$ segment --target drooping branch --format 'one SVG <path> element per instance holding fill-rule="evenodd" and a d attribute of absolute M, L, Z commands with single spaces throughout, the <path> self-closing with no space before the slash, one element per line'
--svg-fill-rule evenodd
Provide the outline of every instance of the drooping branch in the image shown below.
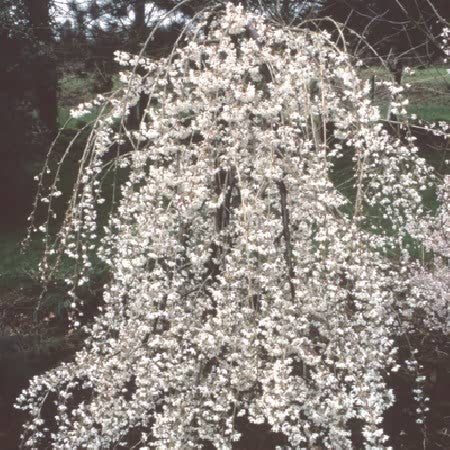
<path fill-rule="evenodd" d="M 281 216 L 283 230 L 284 246 L 285 244 L 284 255 L 287 269 L 289 284 L 290 288 L 291 298 L 294 303 L 295 300 L 295 287 L 293 282 L 294 274 L 294 267 L 292 259 L 292 249 L 290 225 L 290 216 L 289 209 L 287 203 L 287 195 L 288 195 L 285 183 L 283 180 L 277 182 L 278 189 L 280 194 Z"/>

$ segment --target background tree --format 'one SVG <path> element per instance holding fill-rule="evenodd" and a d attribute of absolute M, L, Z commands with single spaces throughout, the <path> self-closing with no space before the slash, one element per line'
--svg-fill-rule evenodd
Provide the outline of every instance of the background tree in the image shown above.
<path fill-rule="evenodd" d="M 439 36 L 449 19 L 448 3 L 444 0 L 419 0 L 415 1 L 401 0 L 328 0 L 323 3 L 318 16 L 323 17 L 328 16 L 345 25 L 364 37 L 383 58 L 408 60 L 411 65 L 428 64 L 443 56 L 442 41 Z M 375 59 L 375 55 L 365 55 L 371 56 Z"/>
<path fill-rule="evenodd" d="M 47 128 L 52 135 L 55 135 L 57 127 L 57 85 L 56 58 L 54 52 L 54 34 L 51 22 L 50 10 L 51 0 L 24 0 L 24 4 L 36 48 L 34 56 L 34 90 L 36 97 L 36 103 L 39 113 L 39 118 Z"/>
<path fill-rule="evenodd" d="M 55 60 L 52 47 L 53 43 L 50 27 L 49 5 L 48 1 L 17 1 L 1 0 L 0 5 L 0 44 L 3 62 L 0 68 L 0 124 L 1 154 L 2 158 L 0 182 L 1 190 L 1 208 L 8 211 L 9 221 L 13 222 L 23 215 L 18 211 L 30 192 L 30 163 L 42 154 L 42 146 L 48 145 L 48 137 L 56 131 L 56 119 L 57 109 Z"/>

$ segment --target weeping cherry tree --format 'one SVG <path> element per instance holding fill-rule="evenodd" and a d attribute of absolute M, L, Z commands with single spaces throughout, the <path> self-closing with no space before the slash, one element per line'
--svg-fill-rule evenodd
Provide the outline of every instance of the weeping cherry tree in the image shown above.
<path fill-rule="evenodd" d="M 242 437 L 238 423 L 265 424 L 294 448 L 352 448 L 351 423 L 358 423 L 367 448 L 383 448 L 389 444 L 382 426 L 383 414 L 396 401 L 385 377 L 398 369 L 396 338 L 413 330 L 416 313 L 425 314 L 426 327 L 447 331 L 446 274 L 441 262 L 449 255 L 441 222 L 446 221 L 446 187 L 418 154 L 397 85 L 390 85 L 398 120 L 396 132 L 382 124 L 378 108 L 371 103 L 369 83 L 359 78 L 353 58 L 326 33 L 278 25 L 230 4 L 223 13 L 202 12 L 194 17 L 170 55 L 157 60 L 117 51 L 117 62 L 123 66 L 121 89 L 73 112 L 76 117 L 96 105 L 100 112 L 92 126 L 67 214 L 53 244 L 49 242 L 41 266 L 44 282 L 64 253 L 76 260 L 79 270 L 70 283 L 75 327 L 80 325 L 76 311 L 82 308 L 77 292 L 88 280 L 93 255 L 97 255 L 112 273 L 94 320 L 82 326 L 87 338 L 73 360 L 34 378 L 16 402 L 28 415 L 23 437 L 25 446 L 50 445 L 54 448 L 128 448 L 132 434 L 136 448 L 180 449 L 205 448 L 231 449 Z M 111 167 L 123 168 L 128 178 L 120 185 L 120 199 L 103 230 L 98 223 L 98 205 L 105 201 L 102 178 Z M 442 206 L 436 214 L 424 209 L 421 192 L 436 186 Z M 53 184 L 41 188 L 36 202 L 50 205 L 58 194 L 58 170 Z M 335 174 L 344 158 L 351 162 L 350 179 L 337 183 Z M 426 266 L 411 249 L 424 248 L 431 256 Z M 129 122 L 129 110 L 140 105 L 137 125 Z M 407 366 L 422 380 L 412 351 Z M 56 415 L 48 417 L 42 407 L 52 399 Z M 417 389 L 418 421 L 422 420 L 423 396 Z M 52 226 L 50 222 L 40 225 L 44 232 Z"/>

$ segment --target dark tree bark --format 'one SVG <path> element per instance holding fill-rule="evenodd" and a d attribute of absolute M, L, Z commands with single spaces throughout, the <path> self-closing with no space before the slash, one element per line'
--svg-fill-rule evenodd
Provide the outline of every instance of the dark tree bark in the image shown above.
<path fill-rule="evenodd" d="M 132 32 L 133 40 L 132 45 L 134 52 L 138 54 L 141 50 L 140 45 L 145 42 L 147 30 L 146 27 L 146 19 L 145 10 L 146 0 L 134 0 L 134 11 L 135 17 L 133 34 Z M 148 102 L 148 95 L 141 93 L 140 98 L 138 103 L 130 109 L 128 121 L 128 126 L 132 129 L 137 129 L 142 118 Z"/>
<path fill-rule="evenodd" d="M 34 37 L 38 46 L 39 52 L 36 62 L 36 66 L 33 74 L 34 78 L 34 88 L 37 106 L 42 123 L 46 126 L 53 136 L 57 130 L 57 81 L 56 62 L 53 50 L 54 42 L 49 9 L 50 9 L 50 0 L 26 0 L 25 4 Z"/>
<path fill-rule="evenodd" d="M 137 45 L 145 40 L 146 36 L 146 19 L 145 10 L 146 0 L 135 0 L 134 8 L 135 20 L 134 26 L 135 30 L 136 42 Z"/>
<path fill-rule="evenodd" d="M 288 22 L 290 18 L 290 0 L 283 0 L 281 10 L 281 16 L 284 21 Z"/>

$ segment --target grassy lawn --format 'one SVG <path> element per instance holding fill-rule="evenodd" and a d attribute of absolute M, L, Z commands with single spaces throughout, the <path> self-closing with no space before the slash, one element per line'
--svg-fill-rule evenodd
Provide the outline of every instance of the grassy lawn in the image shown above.
<path fill-rule="evenodd" d="M 94 96 L 92 92 L 93 81 L 93 77 L 89 75 L 82 77 L 70 74 L 65 74 L 59 81 L 59 96 L 58 101 L 59 105 L 58 110 L 58 123 L 61 128 L 69 118 L 71 109 L 75 108 L 78 104 L 92 100 Z M 73 119 L 67 124 L 71 128 L 77 128 L 80 124 L 78 120 Z M 95 118 L 95 114 L 89 114 L 93 117 L 86 117 L 84 121 L 86 122 Z"/>
<path fill-rule="evenodd" d="M 403 75 L 403 85 L 409 84 L 412 86 L 407 90 L 406 95 L 410 102 L 407 109 L 410 114 L 416 114 L 418 118 L 427 121 L 433 122 L 442 120 L 450 122 L 450 75 L 447 67 L 429 67 L 431 68 L 416 69 L 414 74 Z M 362 70 L 361 76 L 367 79 L 374 75 L 376 81 L 385 81 L 391 79 L 388 71 L 382 67 L 370 67 Z M 381 108 L 382 114 L 386 114 L 388 102 L 388 96 L 386 91 L 381 87 L 377 87 L 375 93 L 375 101 Z"/>
<path fill-rule="evenodd" d="M 20 243 L 25 236 L 25 230 L 1 232 L 0 237 L 0 287 L 9 287 L 22 288 L 26 287 L 37 274 L 38 264 L 41 256 L 42 246 L 39 241 L 33 241 L 29 249 L 26 253 L 22 253 Z"/>
<path fill-rule="evenodd" d="M 60 127 L 64 126 L 70 117 L 70 110 L 76 108 L 79 104 L 92 101 L 96 95 L 93 91 L 94 81 L 93 75 L 88 75 L 84 77 L 80 77 L 72 74 L 65 74 L 59 81 L 59 92 L 58 123 Z M 86 123 L 93 121 L 97 117 L 98 109 L 94 108 L 93 112 L 85 116 L 81 119 L 72 119 L 67 123 L 66 127 L 70 129 L 78 129 Z M 121 86 L 118 75 L 113 75 L 113 91 Z"/>

